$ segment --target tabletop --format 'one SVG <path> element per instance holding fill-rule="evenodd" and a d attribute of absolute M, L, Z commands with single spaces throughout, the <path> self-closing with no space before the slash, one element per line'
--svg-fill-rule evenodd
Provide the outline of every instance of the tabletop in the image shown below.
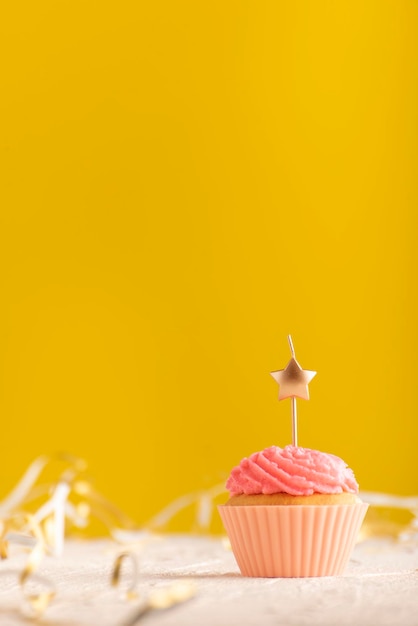
<path fill-rule="evenodd" d="M 40 565 L 38 572 L 41 578 L 27 584 L 54 586 L 55 596 L 36 623 L 43 626 L 123 626 L 136 623 L 163 626 L 241 626 L 261 624 L 267 626 L 348 626 L 418 626 L 418 546 L 387 539 L 369 539 L 357 545 L 344 574 L 339 577 L 292 579 L 262 579 L 242 577 L 224 538 L 216 536 L 171 535 L 150 535 L 142 545 L 121 546 L 110 540 L 67 540 L 61 557 L 46 557 Z M 20 626 L 32 621 L 25 604 L 18 576 L 27 555 L 16 553 L 0 563 L 0 626 Z M 186 600 L 166 609 L 147 610 L 137 622 L 133 619 L 142 608 L 149 605 L 148 600 L 162 592 L 168 594 L 173 590 Z M 120 566 L 121 578 L 116 588 L 110 584 L 117 560 Z M 137 579 L 133 579 L 135 563 L 138 568 Z M 135 581 L 135 593 L 129 589 Z"/>

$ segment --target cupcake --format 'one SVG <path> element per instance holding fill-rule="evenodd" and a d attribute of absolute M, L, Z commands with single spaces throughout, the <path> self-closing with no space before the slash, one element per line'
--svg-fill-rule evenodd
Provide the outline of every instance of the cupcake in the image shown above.
<path fill-rule="evenodd" d="M 283 448 L 272 446 L 243 459 L 232 471 L 226 485 L 230 493 L 230 497 L 226 504 L 219 506 L 219 511 L 230 541 L 233 552 L 242 574 L 253 577 L 297 577 L 328 576 L 341 574 L 349 559 L 368 506 L 358 498 L 358 485 L 352 471 L 343 460 L 335 455 L 293 445 L 289 445 Z"/>

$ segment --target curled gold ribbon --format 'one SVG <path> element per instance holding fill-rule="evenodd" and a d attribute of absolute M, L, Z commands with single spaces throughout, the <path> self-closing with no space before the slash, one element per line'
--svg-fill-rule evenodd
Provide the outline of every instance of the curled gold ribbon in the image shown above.
<path fill-rule="evenodd" d="M 129 600 L 134 600 L 138 598 L 138 593 L 136 589 L 138 580 L 139 572 L 138 563 L 136 555 L 129 551 L 118 554 L 116 558 L 113 567 L 111 577 L 111 585 L 114 587 L 119 587 L 121 583 L 122 566 L 125 561 L 130 560 L 132 567 L 131 581 L 125 592 L 125 597 Z"/>
<path fill-rule="evenodd" d="M 39 617 L 49 605 L 55 594 L 54 586 L 49 579 L 39 576 L 36 571 L 47 552 L 47 548 L 42 528 L 33 515 L 26 513 L 16 513 L 2 521 L 0 537 L 0 552 L 3 558 L 8 558 L 9 543 L 15 543 L 29 549 L 29 555 L 24 567 L 19 573 L 19 581 L 24 599 L 29 605 L 34 616 Z M 35 583 L 40 584 L 43 588 L 37 592 L 30 588 Z"/>
<path fill-rule="evenodd" d="M 193 580 L 185 580 L 175 582 L 168 586 L 157 589 L 152 591 L 139 607 L 136 608 L 120 626 L 134 626 L 145 615 L 151 611 L 156 610 L 163 610 L 170 609 L 191 599 L 196 595 L 197 587 Z"/>
<path fill-rule="evenodd" d="M 50 580 L 36 573 L 32 572 L 25 575 L 27 576 L 21 576 L 21 586 L 24 597 L 31 609 L 34 617 L 39 617 L 43 614 L 50 604 L 56 593 L 55 587 Z M 37 583 L 38 587 L 41 584 L 43 588 L 35 592 L 29 588 L 32 583 Z"/>

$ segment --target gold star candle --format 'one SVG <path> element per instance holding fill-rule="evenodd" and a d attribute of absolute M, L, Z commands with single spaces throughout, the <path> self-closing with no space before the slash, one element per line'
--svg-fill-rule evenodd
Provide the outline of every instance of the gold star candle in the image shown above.
<path fill-rule="evenodd" d="M 270 373 L 279 385 L 279 400 L 291 398 L 292 414 L 292 442 L 294 446 L 298 446 L 297 423 L 297 409 L 296 398 L 300 398 L 305 400 L 309 400 L 309 392 L 308 385 L 316 374 L 316 371 L 306 370 L 302 369 L 295 357 L 295 353 L 291 335 L 287 335 L 291 352 L 291 358 L 284 370 L 277 370 Z"/>

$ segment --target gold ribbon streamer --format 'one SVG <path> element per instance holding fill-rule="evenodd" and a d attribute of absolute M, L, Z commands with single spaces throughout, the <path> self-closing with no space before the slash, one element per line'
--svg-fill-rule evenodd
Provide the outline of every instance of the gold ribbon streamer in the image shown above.
<path fill-rule="evenodd" d="M 47 579 L 35 573 L 47 551 L 46 544 L 42 528 L 33 515 L 25 513 L 16 513 L 3 520 L 0 537 L 0 553 L 3 559 L 8 557 L 9 543 L 14 543 L 19 544 L 25 547 L 32 546 L 26 564 L 19 574 L 19 580 L 22 592 L 25 599 L 31 607 L 34 616 L 38 617 L 43 613 L 50 603 L 55 594 L 55 590 L 53 584 Z M 47 590 L 43 589 L 37 592 L 28 589 L 32 582 L 41 583 Z"/>
<path fill-rule="evenodd" d="M 136 590 L 138 579 L 139 571 L 137 557 L 133 553 L 128 551 L 129 552 L 123 552 L 118 555 L 114 563 L 111 578 L 111 584 L 114 588 L 120 586 L 121 580 L 122 564 L 123 566 L 124 561 L 129 560 L 132 565 L 132 578 L 131 583 L 125 591 L 125 596 L 127 600 L 134 600 L 138 598 L 138 594 Z"/>
<path fill-rule="evenodd" d="M 193 580 L 186 580 L 176 582 L 168 586 L 152 591 L 145 600 L 120 626 L 133 626 L 145 615 L 151 611 L 156 610 L 165 610 L 170 609 L 191 599 L 196 595 L 197 587 Z"/>
<path fill-rule="evenodd" d="M 30 573 L 23 577 L 21 574 L 21 587 L 25 599 L 31 607 L 34 617 L 40 617 L 48 607 L 56 594 L 55 588 L 49 579 L 43 577 L 35 573 Z M 34 582 L 40 584 L 46 587 L 46 589 L 35 592 L 28 589 L 29 585 Z"/>

